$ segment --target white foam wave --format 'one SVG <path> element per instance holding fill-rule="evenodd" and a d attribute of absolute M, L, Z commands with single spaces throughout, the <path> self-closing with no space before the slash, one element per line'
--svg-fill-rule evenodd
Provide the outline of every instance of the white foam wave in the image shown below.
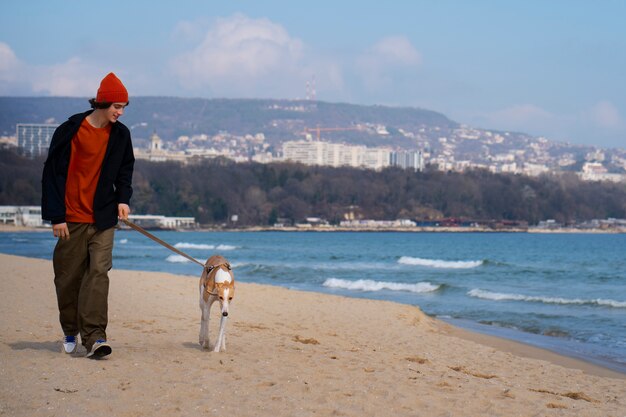
<path fill-rule="evenodd" d="M 402 256 L 398 261 L 398 263 L 406 265 L 424 266 L 429 267 L 435 268 L 458 269 L 468 269 L 477 267 L 485 263 L 482 260 L 478 261 L 451 261 L 432 259 L 427 259 L 414 257 Z"/>
<path fill-rule="evenodd" d="M 191 262 L 190 260 L 185 257 L 181 255 L 171 255 L 166 258 L 166 262 L 173 263 L 186 263 Z M 204 261 L 202 260 L 196 259 L 199 263 L 204 263 Z"/>
<path fill-rule="evenodd" d="M 234 250 L 239 248 L 237 246 L 221 244 L 216 246 L 208 244 L 197 244 L 185 242 L 178 242 L 173 246 L 179 249 L 190 249 L 213 250 Z"/>
<path fill-rule="evenodd" d="M 237 246 L 220 244 L 216 248 L 217 250 L 221 250 L 225 251 L 238 249 L 238 247 Z"/>
<path fill-rule="evenodd" d="M 354 281 L 334 278 L 331 278 L 326 280 L 322 285 L 326 287 L 346 289 L 350 290 L 371 291 L 379 291 L 385 289 L 395 291 L 404 291 L 418 293 L 424 293 L 436 291 L 440 288 L 440 285 L 434 285 L 428 282 L 421 282 L 414 284 L 376 281 L 363 279 Z"/>
<path fill-rule="evenodd" d="M 124 238 L 125 239 L 120 239 L 119 242 L 120 244 L 124 244 L 128 243 L 128 239 Z"/>
<path fill-rule="evenodd" d="M 626 301 L 619 301 L 608 299 L 571 299 L 556 297 L 534 296 L 529 296 L 518 294 L 512 294 L 492 292 L 478 289 L 472 289 L 467 294 L 473 297 L 490 300 L 499 301 L 516 301 L 539 302 L 549 304 L 578 305 L 594 305 L 617 308 L 626 308 Z"/>
<path fill-rule="evenodd" d="M 198 244 L 183 242 L 178 242 L 173 246 L 179 249 L 208 249 L 210 250 L 215 249 L 215 245 L 202 244 Z"/>

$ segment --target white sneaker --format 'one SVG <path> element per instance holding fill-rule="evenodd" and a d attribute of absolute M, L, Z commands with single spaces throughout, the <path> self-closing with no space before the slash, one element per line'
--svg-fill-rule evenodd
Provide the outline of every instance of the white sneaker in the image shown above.
<path fill-rule="evenodd" d="M 63 339 L 63 351 L 67 354 L 72 354 L 72 353 L 76 352 L 77 346 L 76 340 L 76 336 L 64 336 Z"/>
<path fill-rule="evenodd" d="M 91 349 L 87 354 L 86 357 L 97 359 L 101 358 L 110 354 L 111 354 L 112 350 L 111 346 L 103 339 L 98 339 L 93 345 Z"/>

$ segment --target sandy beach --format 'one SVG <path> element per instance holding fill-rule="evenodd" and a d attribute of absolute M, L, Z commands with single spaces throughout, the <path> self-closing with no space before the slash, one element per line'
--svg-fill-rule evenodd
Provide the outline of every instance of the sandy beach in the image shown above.
<path fill-rule="evenodd" d="M 199 317 L 197 279 L 163 273 L 111 270 L 108 335 L 114 353 L 104 360 L 86 359 L 84 349 L 73 355 L 62 354 L 51 261 L 0 255 L 0 415 L 5 416 L 276 416 L 574 416 L 626 417 L 626 375 L 520 344 L 464 331 L 426 316 L 416 307 L 381 301 L 354 299 L 238 282 L 228 324 L 226 352 L 217 353 L 201 350 L 198 344 Z M 217 314 L 215 308 L 210 334 L 216 335 Z"/>

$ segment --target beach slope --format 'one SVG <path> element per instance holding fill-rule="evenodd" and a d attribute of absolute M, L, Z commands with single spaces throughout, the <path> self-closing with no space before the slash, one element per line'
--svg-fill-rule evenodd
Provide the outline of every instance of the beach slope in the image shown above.
<path fill-rule="evenodd" d="M 479 343 L 451 326 L 428 317 L 415 307 L 379 301 L 338 297 L 238 282 L 227 329 L 227 352 L 215 353 L 201 350 L 198 344 L 199 316 L 197 278 L 160 273 L 111 270 L 108 336 L 114 353 L 104 360 L 88 360 L 83 349 L 73 356 L 62 353 L 51 262 L 0 254 L 0 416 L 207 416 L 532 416 L 574 416 L 623 417 L 626 413 L 626 379 L 599 369 L 560 365 L 540 354 L 526 355 L 523 348 L 509 349 L 508 342 Z M 214 341 L 218 319 L 214 306 L 210 335 Z"/>

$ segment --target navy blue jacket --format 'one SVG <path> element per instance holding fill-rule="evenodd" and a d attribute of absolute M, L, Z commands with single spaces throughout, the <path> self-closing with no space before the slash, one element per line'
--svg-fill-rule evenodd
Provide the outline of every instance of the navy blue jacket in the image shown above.
<path fill-rule="evenodd" d="M 118 203 L 129 204 L 132 193 L 132 175 L 135 161 L 130 132 L 126 126 L 118 121 L 112 124 L 110 135 L 94 197 L 93 207 L 96 227 L 101 230 L 116 226 L 118 219 Z M 71 142 L 82 122 L 93 110 L 73 115 L 56 129 L 51 140 L 47 159 L 44 165 L 42 179 L 42 218 L 56 224 L 66 222 L 65 190 L 71 152 Z"/>

